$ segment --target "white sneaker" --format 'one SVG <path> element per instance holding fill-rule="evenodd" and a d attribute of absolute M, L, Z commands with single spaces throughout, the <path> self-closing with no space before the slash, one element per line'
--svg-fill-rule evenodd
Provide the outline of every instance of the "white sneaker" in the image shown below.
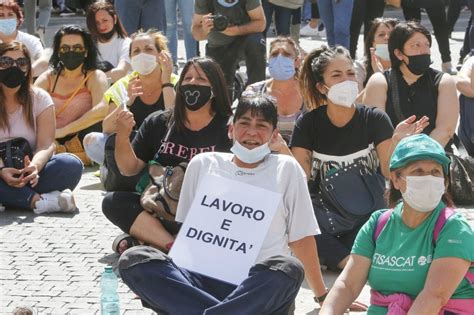
<path fill-rule="evenodd" d="M 63 212 L 70 213 L 76 210 L 76 206 L 74 198 L 71 189 L 67 189 L 62 192 L 58 191 L 55 191 L 48 193 L 41 194 L 41 199 L 36 202 L 36 208 L 33 210 L 35 214 L 39 214 L 55 212 Z"/>
<path fill-rule="evenodd" d="M 324 35 L 324 31 L 320 31 L 318 30 L 318 26 L 314 28 L 311 27 L 310 24 L 308 24 L 306 25 L 300 29 L 300 36 L 319 37 L 323 37 Z"/>
<path fill-rule="evenodd" d="M 442 71 L 451 75 L 456 75 L 457 73 L 457 71 L 455 67 L 453 67 L 451 62 L 446 62 L 442 64 Z"/>

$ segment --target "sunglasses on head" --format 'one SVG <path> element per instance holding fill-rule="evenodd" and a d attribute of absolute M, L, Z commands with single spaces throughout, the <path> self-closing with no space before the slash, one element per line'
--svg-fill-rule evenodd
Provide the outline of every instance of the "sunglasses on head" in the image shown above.
<path fill-rule="evenodd" d="M 17 59 L 14 59 L 8 56 L 1 56 L 0 59 L 0 69 L 6 69 L 11 67 L 15 64 L 23 71 L 27 71 L 29 67 L 29 59 L 26 57 L 21 57 Z"/>
<path fill-rule="evenodd" d="M 64 45 L 60 46 L 59 51 L 59 53 L 67 53 L 71 51 L 73 52 L 80 53 L 85 52 L 85 47 L 80 44 L 77 44 L 72 46 L 66 45 Z"/>

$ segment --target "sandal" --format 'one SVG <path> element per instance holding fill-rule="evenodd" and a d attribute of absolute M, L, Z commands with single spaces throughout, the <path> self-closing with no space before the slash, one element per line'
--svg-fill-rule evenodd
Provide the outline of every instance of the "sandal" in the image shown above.
<path fill-rule="evenodd" d="M 141 244 L 139 242 L 137 239 L 130 235 L 126 233 L 123 233 L 119 235 L 114 239 L 112 246 L 113 251 L 119 254 L 120 255 L 126 250 L 130 248 Z M 126 242 L 126 246 L 119 246 L 121 245 L 124 240 Z"/>

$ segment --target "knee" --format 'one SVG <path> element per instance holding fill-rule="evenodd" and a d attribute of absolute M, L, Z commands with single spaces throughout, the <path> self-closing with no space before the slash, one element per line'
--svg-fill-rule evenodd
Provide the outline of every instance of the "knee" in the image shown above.
<path fill-rule="evenodd" d="M 268 270 L 276 271 L 280 271 L 293 281 L 292 282 L 298 289 L 304 279 L 304 268 L 301 262 L 297 258 L 290 256 L 283 256 L 279 255 L 277 256 L 272 256 L 261 262 L 259 264 L 266 266 Z"/>
<path fill-rule="evenodd" d="M 139 246 L 135 246 L 126 250 L 120 257 L 118 263 L 118 268 L 119 272 L 122 277 L 126 276 L 127 273 L 130 268 L 152 261 L 165 262 L 170 260 L 169 256 L 157 249 L 150 246 L 141 245 Z"/>
<path fill-rule="evenodd" d="M 105 195 L 102 202 L 102 211 L 105 216 L 109 221 L 114 222 L 113 217 L 114 219 L 114 205 L 116 205 L 114 202 L 114 192 L 109 192 L 105 194 Z"/>
<path fill-rule="evenodd" d="M 81 178 L 84 167 L 82 161 L 76 156 L 72 154 L 68 153 L 62 153 L 54 156 L 55 162 L 60 165 L 60 169 L 65 171 L 67 177 L 71 179 L 72 182 L 76 182 L 75 187 Z"/>

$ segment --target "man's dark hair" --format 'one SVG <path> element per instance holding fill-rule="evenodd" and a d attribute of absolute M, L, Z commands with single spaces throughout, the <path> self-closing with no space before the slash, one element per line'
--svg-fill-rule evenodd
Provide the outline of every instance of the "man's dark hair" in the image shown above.
<path fill-rule="evenodd" d="M 241 97 L 238 103 L 233 119 L 234 123 L 242 116 L 249 111 L 252 117 L 259 116 L 263 118 L 266 121 L 272 124 L 274 130 L 277 127 L 278 117 L 276 106 L 274 98 L 266 94 L 256 93 L 254 94 L 247 94 Z"/>

